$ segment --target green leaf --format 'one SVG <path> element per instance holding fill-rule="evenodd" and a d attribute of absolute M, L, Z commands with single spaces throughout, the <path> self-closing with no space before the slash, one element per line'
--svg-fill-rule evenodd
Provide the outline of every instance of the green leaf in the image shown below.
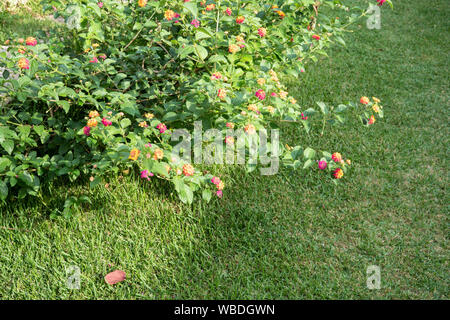
<path fill-rule="evenodd" d="M 313 165 L 314 161 L 310 159 L 308 159 L 304 164 L 303 169 L 305 169 Z"/>
<path fill-rule="evenodd" d="M 5 200 L 7 198 L 8 192 L 8 187 L 6 183 L 2 180 L 0 180 L 0 198 L 1 200 Z"/>
<path fill-rule="evenodd" d="M 131 125 L 131 120 L 127 118 L 125 118 L 121 120 L 120 123 L 120 124 L 122 128 L 126 128 Z"/>
<path fill-rule="evenodd" d="M 203 200 L 206 200 L 204 201 L 208 202 L 210 201 L 212 196 L 212 192 L 208 189 L 204 189 L 202 192 L 202 196 Z"/>
<path fill-rule="evenodd" d="M 10 73 L 6 68 L 3 72 L 3 77 L 4 79 L 8 79 L 8 78 L 10 74 Z"/>
<path fill-rule="evenodd" d="M 320 108 L 322 113 L 325 115 L 327 115 L 329 112 L 328 107 L 324 104 L 326 103 L 321 102 L 317 102 L 317 104 L 318 104 Z"/>
<path fill-rule="evenodd" d="M 207 49 L 202 46 L 198 45 L 195 45 L 195 51 L 198 57 L 199 57 L 203 62 L 208 55 L 208 53 Z"/>
<path fill-rule="evenodd" d="M 25 138 L 29 136 L 31 129 L 32 128 L 28 125 L 22 125 L 16 128 L 19 130 L 21 138 Z"/>
<path fill-rule="evenodd" d="M 165 114 L 162 119 L 164 121 L 172 121 L 177 119 L 178 118 L 178 114 L 174 112 L 169 112 Z"/>
<path fill-rule="evenodd" d="M 308 147 L 304 151 L 304 157 L 307 159 L 313 159 L 315 157 L 316 153 L 317 152 L 313 149 Z"/>
<path fill-rule="evenodd" d="M 64 100 L 62 100 L 58 102 L 59 106 L 64 110 L 66 114 L 69 112 L 70 106 L 69 102 Z"/>
<path fill-rule="evenodd" d="M 138 30 L 142 28 L 142 24 L 140 22 L 136 22 L 133 27 L 133 30 Z"/>
<path fill-rule="evenodd" d="M 303 112 L 305 116 L 309 116 L 315 114 L 317 111 L 316 110 L 312 108 L 308 108 L 307 110 Z"/>
<path fill-rule="evenodd" d="M 19 179 L 26 183 L 26 185 L 30 186 L 31 188 L 33 185 L 33 176 L 31 175 L 26 171 L 25 171 L 21 173 L 20 172 Z"/>
<path fill-rule="evenodd" d="M 196 3 L 192 1 L 193 2 L 184 2 L 183 7 L 195 17 L 193 18 L 196 18 L 198 14 L 198 10 L 197 5 Z"/>
<path fill-rule="evenodd" d="M 208 61 L 212 63 L 217 62 L 228 63 L 228 61 L 226 59 L 223 55 L 214 55 L 210 57 Z"/>
<path fill-rule="evenodd" d="M 198 40 L 199 40 L 212 37 L 212 35 L 207 29 L 203 28 L 199 28 L 196 30 L 195 39 Z"/>
<path fill-rule="evenodd" d="M 3 140 L 5 141 L 1 142 L 1 146 L 5 149 L 6 153 L 7 151 L 10 156 L 14 148 L 14 143 L 13 141 L 8 139 L 9 140 Z"/>
<path fill-rule="evenodd" d="M 87 7 L 92 10 L 93 10 L 95 14 L 99 17 L 101 17 L 101 11 L 98 5 L 94 3 L 88 3 Z"/>
<path fill-rule="evenodd" d="M 328 160 L 332 158 L 332 154 L 326 151 L 323 151 L 322 153 L 324 157 L 326 157 Z"/>
<path fill-rule="evenodd" d="M 11 161 L 7 158 L 3 157 L 1 158 L 0 159 L 0 172 L 3 172 L 11 163 Z"/>
<path fill-rule="evenodd" d="M 345 46 L 346 44 L 344 40 L 343 41 L 342 37 L 338 36 L 335 38 L 337 42 Z"/>
<path fill-rule="evenodd" d="M 187 185 L 185 185 L 185 190 L 187 201 L 188 204 L 192 204 L 193 202 L 193 192 L 191 188 Z"/>
<path fill-rule="evenodd" d="M 46 139 L 49 135 L 50 134 L 46 131 L 44 126 L 42 125 L 38 125 L 33 127 L 34 131 L 40 136 L 41 143 L 44 143 Z"/>
<path fill-rule="evenodd" d="M 336 112 L 334 113 L 339 113 L 344 111 L 349 107 L 345 106 L 347 105 L 341 104 L 334 110 Z"/>
<path fill-rule="evenodd" d="M 304 150 L 300 147 L 302 146 L 295 146 L 291 152 L 292 159 L 296 160 L 297 159 L 299 158 L 303 151 Z"/>
<path fill-rule="evenodd" d="M 146 27 L 157 27 L 156 21 L 155 23 L 153 20 L 147 20 L 144 25 Z"/>
<path fill-rule="evenodd" d="M 158 162 L 154 162 L 152 167 L 152 171 L 156 174 L 157 174 L 168 177 L 168 173 L 166 167 L 166 163 Z"/>

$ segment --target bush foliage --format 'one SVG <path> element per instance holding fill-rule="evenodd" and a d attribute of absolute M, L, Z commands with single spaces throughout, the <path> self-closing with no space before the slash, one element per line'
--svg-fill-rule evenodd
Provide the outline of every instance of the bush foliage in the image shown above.
<path fill-rule="evenodd" d="M 322 135 L 327 125 L 339 125 L 345 122 L 344 115 L 351 109 L 367 127 L 384 115 L 379 99 L 362 97 L 360 102 L 330 106 L 320 102 L 317 109 L 301 107 L 288 92 L 282 81 L 294 77 L 301 80 L 306 63 L 327 55 L 326 49 L 334 43 L 345 45 L 342 34 L 358 17 L 351 14 L 352 10 L 336 0 L 245 1 L 161 1 L 77 0 L 67 1 L 43 0 L 45 12 L 64 18 L 66 26 L 53 29 L 49 34 L 31 35 L 26 39 L 11 39 L 6 42 L 6 51 L 0 54 L 0 66 L 5 68 L 0 83 L 0 199 L 24 198 L 28 195 L 39 196 L 41 184 L 65 175 L 70 181 L 89 176 L 93 188 L 104 176 L 130 170 L 145 179 L 157 177 L 171 181 L 183 202 L 191 203 L 195 192 L 199 191 L 207 202 L 215 194 L 221 197 L 225 184 L 220 178 L 203 172 L 186 161 L 172 158 L 172 149 L 177 142 L 172 139 L 173 130 L 179 128 L 193 129 L 195 121 L 201 121 L 204 129 L 216 128 L 226 138 L 230 128 L 240 129 L 257 140 L 256 130 L 276 128 L 283 122 L 293 122 L 302 127 L 307 136 L 311 121 L 322 121 Z M 337 152 L 333 153 L 306 146 L 289 147 L 280 142 L 279 151 L 283 164 L 293 169 L 313 168 L 337 182 L 351 165 Z M 255 169 L 255 164 L 247 164 L 249 172 Z M 226 141 L 228 146 L 234 144 L 232 139 Z M 204 138 L 203 146 L 211 142 Z"/>

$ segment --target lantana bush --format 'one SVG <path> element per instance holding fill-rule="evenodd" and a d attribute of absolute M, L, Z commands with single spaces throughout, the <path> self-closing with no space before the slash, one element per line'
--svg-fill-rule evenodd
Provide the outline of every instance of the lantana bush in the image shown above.
<path fill-rule="evenodd" d="M 201 123 L 203 130 L 215 129 L 223 135 L 223 146 L 232 147 L 236 142 L 235 137 L 228 134 L 230 129 L 241 130 L 246 137 L 260 139 L 259 130 L 278 128 L 282 122 L 291 122 L 301 127 L 305 135 L 310 133 L 312 121 L 319 121 L 322 136 L 329 125 L 343 125 L 346 115 L 359 116 L 361 124 L 370 129 L 384 113 L 379 98 L 355 97 L 356 102 L 331 106 L 321 102 L 314 106 L 300 106 L 283 82 L 293 78 L 300 82 L 308 64 L 327 54 L 327 50 L 332 44 L 345 45 L 342 34 L 359 17 L 341 1 L 333 0 L 241 1 L 155 0 L 102 0 L 43 0 L 42 4 L 46 13 L 65 20 L 65 24 L 46 35 L 9 39 L 4 45 L 5 50 L 0 55 L 0 67 L 4 69 L 0 82 L 0 198 L 4 200 L 40 195 L 42 185 L 62 176 L 70 180 L 87 179 L 93 188 L 107 176 L 130 171 L 144 180 L 160 178 L 172 182 L 182 202 L 191 204 L 197 192 L 207 202 L 214 196 L 222 197 L 226 189 L 226 180 L 202 170 L 201 165 L 173 156 L 174 141 L 173 136 L 176 129 L 194 130 L 194 123 Z M 350 155 L 341 155 L 338 150 L 318 150 L 311 146 L 289 146 L 281 141 L 276 151 L 282 164 L 292 169 L 308 169 L 329 177 L 331 183 L 342 179 L 351 166 Z M 200 147 L 206 147 L 211 141 L 203 139 Z M 255 164 L 247 164 L 248 171 L 255 171 Z"/>

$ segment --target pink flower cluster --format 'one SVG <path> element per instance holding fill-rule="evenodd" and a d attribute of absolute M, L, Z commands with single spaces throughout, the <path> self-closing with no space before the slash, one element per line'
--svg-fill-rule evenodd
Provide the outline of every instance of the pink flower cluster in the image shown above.
<path fill-rule="evenodd" d="M 192 25 L 196 28 L 197 28 L 201 25 L 200 24 L 199 20 L 195 19 L 191 21 L 191 25 Z"/>
<path fill-rule="evenodd" d="M 150 177 L 152 177 L 155 175 L 147 170 L 143 170 L 142 172 L 141 170 L 140 177 L 144 179 L 150 180 Z"/>
<path fill-rule="evenodd" d="M 256 91 L 255 96 L 259 98 L 260 100 L 264 100 L 266 96 L 265 92 L 261 89 L 260 89 Z"/>
<path fill-rule="evenodd" d="M 112 122 L 109 120 L 105 118 L 103 118 L 102 121 L 101 121 L 104 126 L 108 126 L 112 125 Z"/>
<path fill-rule="evenodd" d="M 216 187 L 218 190 L 217 189 L 216 194 L 220 199 L 223 195 L 223 191 L 222 191 L 224 187 L 224 183 L 222 182 L 220 178 L 215 176 L 215 177 L 212 178 L 211 181 Z"/>
<path fill-rule="evenodd" d="M 83 133 L 87 136 L 91 135 L 90 134 L 91 127 L 87 126 L 84 126 L 83 131 Z"/>
<path fill-rule="evenodd" d="M 161 123 L 159 124 L 158 124 L 156 128 L 159 129 L 160 133 L 164 133 L 167 129 L 166 125 L 162 123 Z"/>
<path fill-rule="evenodd" d="M 323 160 L 322 160 L 318 162 L 318 168 L 321 170 L 325 170 L 327 167 L 327 162 Z"/>

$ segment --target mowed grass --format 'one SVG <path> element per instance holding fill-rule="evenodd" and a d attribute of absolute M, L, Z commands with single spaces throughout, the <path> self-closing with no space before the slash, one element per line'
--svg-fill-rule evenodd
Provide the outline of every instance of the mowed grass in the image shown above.
<path fill-rule="evenodd" d="M 0 5 L 0 45 L 3 45 L 6 40 L 10 39 L 25 38 L 33 34 L 36 36 L 42 35 L 50 28 L 56 25 L 55 21 L 50 19 L 42 14 L 39 4 L 40 0 L 29 0 L 27 5 L 21 5 L 14 7 L 9 7 L 7 11 L 2 2 Z"/>
<path fill-rule="evenodd" d="M 157 181 L 146 183 L 130 176 L 111 178 L 109 188 L 88 189 L 87 183 L 71 186 L 61 181 L 50 189 L 46 198 L 49 206 L 62 203 L 67 196 L 87 194 L 92 200 L 69 219 L 49 219 L 48 208 L 34 200 L 4 204 L 0 209 L 0 297 L 4 299 L 377 299 L 449 299 L 448 184 L 448 67 L 450 2 L 443 0 L 397 2 L 394 12 L 387 7 L 382 9 L 382 29 L 368 31 L 363 20 L 346 38 L 347 48 L 333 48 L 329 58 L 308 67 L 300 79 L 292 80 L 290 92 L 307 108 L 319 100 L 332 104 L 358 100 L 361 95 L 380 97 L 384 106 L 385 118 L 369 128 L 354 124 L 332 129 L 323 137 L 316 136 L 306 139 L 301 129 L 291 126 L 283 127 L 282 139 L 294 144 L 309 144 L 340 153 L 352 159 L 353 169 L 337 187 L 327 178 L 314 171 L 292 173 L 286 169 L 274 176 L 248 175 L 243 169 L 234 167 L 219 168 L 227 184 L 224 198 L 208 204 L 197 202 L 191 207 L 181 204 L 169 186 Z M 377 264 L 381 269 L 381 290 L 368 290 L 366 286 L 366 267 Z M 66 287 L 66 266 L 77 265 L 81 270 L 81 289 L 72 291 Z M 116 269 L 127 272 L 127 280 L 112 287 L 103 282 L 104 274 Z"/>

